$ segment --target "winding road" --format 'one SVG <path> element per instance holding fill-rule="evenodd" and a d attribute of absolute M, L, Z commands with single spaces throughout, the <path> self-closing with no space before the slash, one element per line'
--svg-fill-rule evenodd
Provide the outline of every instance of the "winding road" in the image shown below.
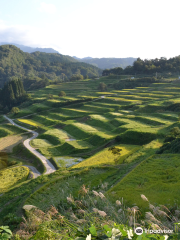
<path fill-rule="evenodd" d="M 46 169 L 46 170 L 45 174 L 49 174 L 55 172 L 56 170 L 55 168 L 48 159 L 37 151 L 32 147 L 30 145 L 30 141 L 34 139 L 38 136 L 38 133 L 36 132 L 21 126 L 17 124 L 11 119 L 9 118 L 5 115 L 4 114 L 4 118 L 6 118 L 11 124 L 27 131 L 32 133 L 34 135 L 31 138 L 27 139 L 23 142 L 24 146 L 37 157 L 41 160 L 44 165 Z M 26 166 L 29 168 L 30 168 L 34 175 L 34 177 L 36 177 L 40 175 L 40 174 L 35 167 Z"/>

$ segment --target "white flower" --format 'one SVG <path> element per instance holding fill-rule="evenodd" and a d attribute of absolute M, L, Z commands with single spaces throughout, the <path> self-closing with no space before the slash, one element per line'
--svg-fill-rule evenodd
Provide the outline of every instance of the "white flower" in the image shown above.
<path fill-rule="evenodd" d="M 73 196 L 72 198 L 71 193 L 69 197 L 67 197 L 67 201 L 73 203 L 74 201 Z"/>
<path fill-rule="evenodd" d="M 100 211 L 100 209 L 98 212 L 100 216 L 105 217 L 107 215 L 104 211 Z"/>
<path fill-rule="evenodd" d="M 148 202 L 148 200 L 145 195 L 141 194 L 141 197 L 143 200 Z"/>
<path fill-rule="evenodd" d="M 121 236 L 121 231 L 120 233 L 119 229 L 113 228 L 112 231 L 112 235 L 114 236 L 118 236 L 116 235 Z"/>
<path fill-rule="evenodd" d="M 133 236 L 132 231 L 132 229 L 128 230 L 127 229 L 128 239 L 133 239 L 131 237 Z"/>
<path fill-rule="evenodd" d="M 91 209 L 95 212 L 96 212 L 100 211 L 96 208 Z"/>
<path fill-rule="evenodd" d="M 92 191 L 95 196 L 99 196 L 99 193 L 93 190 Z"/>
<path fill-rule="evenodd" d="M 165 238 L 163 239 L 166 240 L 168 239 L 168 235 L 164 235 Z"/>
<path fill-rule="evenodd" d="M 99 192 L 99 195 L 101 199 L 105 198 L 106 197 L 102 194 L 104 193 Z"/>
<path fill-rule="evenodd" d="M 118 200 L 116 200 L 116 205 L 119 206 L 121 205 L 121 202 Z"/>
<path fill-rule="evenodd" d="M 86 240 L 91 240 L 91 234 L 89 234 L 88 236 L 87 234 Z"/>

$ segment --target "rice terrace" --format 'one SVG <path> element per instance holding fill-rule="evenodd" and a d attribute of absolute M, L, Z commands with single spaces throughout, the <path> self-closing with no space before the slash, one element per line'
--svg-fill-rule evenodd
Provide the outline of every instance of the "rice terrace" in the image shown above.
<path fill-rule="evenodd" d="M 94 191 L 96 198 L 99 191 L 101 198 L 107 198 L 110 204 L 115 204 L 119 202 L 130 209 L 137 206 L 141 211 L 141 218 L 145 217 L 150 206 L 156 206 L 154 209 L 162 205 L 174 212 L 179 211 L 180 197 L 180 120 L 179 116 L 180 108 L 180 81 L 175 75 L 163 74 L 157 79 L 153 74 L 138 74 L 135 79 L 131 74 L 119 75 L 112 73 L 108 75 L 68 82 L 50 82 L 46 87 L 27 90 L 30 95 L 26 100 L 10 111 L 6 111 L 2 108 L 0 119 L 0 225 L 7 224 L 13 231 L 22 220 L 23 206 L 34 206 L 44 212 L 52 207 L 57 209 L 68 218 L 72 209 L 67 201 L 70 196 L 78 199 L 82 189 L 86 191 Z M 41 157 L 47 160 L 54 169 L 51 174 L 46 174 L 47 168 Z M 30 138 L 30 148 L 25 144 Z M 65 92 L 64 96 L 59 96 L 61 92 Z M 100 90 L 104 83 L 105 88 Z M 59 239 L 54 237 L 46 239 Z M 126 221 L 131 221 L 129 216 Z M 144 201 L 141 196 L 148 200 Z M 35 235 L 39 236 L 37 231 Z"/>

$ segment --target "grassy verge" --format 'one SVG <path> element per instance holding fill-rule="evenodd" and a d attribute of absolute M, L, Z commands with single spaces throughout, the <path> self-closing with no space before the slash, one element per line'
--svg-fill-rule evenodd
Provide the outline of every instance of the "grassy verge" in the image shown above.
<path fill-rule="evenodd" d="M 44 165 L 38 157 L 37 157 L 33 154 L 21 144 L 18 145 L 13 148 L 13 154 L 16 158 L 16 156 L 22 158 L 22 159 L 27 161 L 27 165 L 29 161 L 31 163 L 37 168 L 37 169 L 41 174 L 45 173 L 46 169 Z"/>

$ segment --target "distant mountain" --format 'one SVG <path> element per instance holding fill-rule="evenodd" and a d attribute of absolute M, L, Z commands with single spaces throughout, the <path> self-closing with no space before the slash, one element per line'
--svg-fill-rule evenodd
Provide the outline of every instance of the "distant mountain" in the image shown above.
<path fill-rule="evenodd" d="M 24 52 L 32 53 L 33 52 L 40 51 L 38 52 L 53 53 L 59 53 L 59 52 L 51 48 L 34 48 L 18 44 L 14 43 L 1 42 L 0 45 L 13 45 L 19 48 Z"/>
<path fill-rule="evenodd" d="M 132 66 L 134 61 L 138 60 L 136 59 L 138 58 L 131 58 L 133 57 L 125 58 L 93 58 L 89 57 L 83 58 L 78 58 L 74 56 L 73 57 L 73 58 L 81 62 L 85 62 L 86 63 L 91 64 L 101 69 L 109 69 L 119 67 L 124 68 L 128 66 Z"/>
<path fill-rule="evenodd" d="M 4 83 L 17 77 L 18 78 L 22 79 L 23 83 L 32 80 L 31 82 L 35 81 L 46 80 L 61 81 L 65 81 L 69 80 L 72 76 L 77 74 L 82 75 L 85 77 L 96 77 L 102 74 L 102 70 L 92 65 L 82 62 L 77 61 L 73 57 L 67 56 L 57 53 L 48 53 L 38 52 L 28 53 L 24 52 L 15 46 L 13 45 L 2 45 L 0 48 L 0 88 L 3 88 Z"/>

